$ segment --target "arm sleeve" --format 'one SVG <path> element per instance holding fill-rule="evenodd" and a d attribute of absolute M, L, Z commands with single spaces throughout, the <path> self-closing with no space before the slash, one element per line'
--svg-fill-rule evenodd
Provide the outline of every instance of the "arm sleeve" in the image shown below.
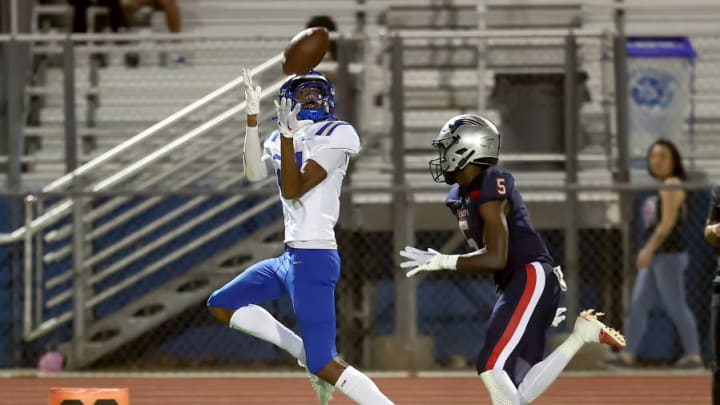
<path fill-rule="evenodd" d="M 714 187 L 711 193 L 711 199 L 710 210 L 708 216 L 708 220 L 711 222 L 720 222 L 720 185 Z"/>
<path fill-rule="evenodd" d="M 348 158 L 348 153 L 341 149 L 322 149 L 311 155 L 307 160 L 312 160 L 319 164 L 328 174 L 344 165 Z"/>
<path fill-rule="evenodd" d="M 243 155 L 244 172 L 247 179 L 253 182 L 259 181 L 267 177 L 268 173 L 265 156 L 263 154 L 258 135 L 258 127 L 246 127 L 246 135 L 244 140 Z"/>

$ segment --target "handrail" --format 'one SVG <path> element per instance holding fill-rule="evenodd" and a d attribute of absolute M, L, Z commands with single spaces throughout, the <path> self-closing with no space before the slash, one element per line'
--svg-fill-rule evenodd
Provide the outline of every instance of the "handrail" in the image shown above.
<path fill-rule="evenodd" d="M 155 124 L 128 140 L 102 154 L 96 158 L 72 172 L 62 177 L 43 188 L 43 191 L 55 190 L 70 184 L 74 177 L 81 176 L 91 171 L 101 164 L 113 158 L 139 143 L 169 126 L 184 117 L 190 114 L 214 100 L 222 96 L 242 83 L 244 77 L 240 76 L 233 80 Z M 283 60 L 283 55 L 279 54 L 272 58 L 252 69 L 250 73 L 253 76 L 266 70 L 277 63 Z"/>
<path fill-rule="evenodd" d="M 95 239 L 104 235 L 113 230 L 115 226 L 123 223 L 148 209 L 165 198 L 159 197 L 154 197 L 145 201 L 139 205 L 117 216 L 108 222 L 94 229 L 84 237 L 84 242 L 91 242 Z M 125 239 L 129 243 L 145 235 L 146 229 L 150 228 L 150 224 L 144 228 L 129 235 L 125 238 L 114 245 L 105 249 L 101 253 L 86 259 L 84 265 L 89 266 L 106 257 L 116 250 L 114 246 L 118 245 L 125 246 Z M 194 181 L 206 175 L 235 158 L 233 155 L 228 155 L 197 172 L 192 174 L 189 179 Z M 72 247 L 68 244 L 61 248 L 54 251 L 50 252 L 43 257 L 44 263 L 49 263 L 58 261 L 72 253 Z M 166 219 L 180 210 L 177 207 L 172 213 L 162 219 Z M 230 184 L 235 183 L 235 178 Z M 183 180 L 183 184 L 189 181 Z M 220 187 L 224 188 L 221 183 Z"/>
<path fill-rule="evenodd" d="M 171 170 L 164 171 L 137 186 L 138 189 L 146 189 L 159 183 L 172 175 L 178 171 L 183 169 L 209 153 L 226 145 L 238 136 L 234 134 L 221 139 L 220 141 L 205 147 L 179 163 Z M 84 219 L 86 223 L 91 223 L 106 214 L 128 201 L 132 197 L 118 197 L 94 209 L 86 214 Z M 72 231 L 72 226 L 68 224 L 49 232 L 45 236 L 45 241 L 50 242 L 56 241 L 69 236 Z M 197 173 L 175 184 L 168 190 L 179 190 L 197 180 Z M 104 224 L 99 227 L 93 229 L 89 237 L 97 233 L 103 234 L 102 229 L 106 228 L 108 224 Z M 202 174 L 205 170 L 198 172 Z"/>
<path fill-rule="evenodd" d="M 11 40 L 19 42 L 48 42 L 69 40 L 75 42 L 102 41 L 180 41 L 184 40 L 191 41 L 216 40 L 244 40 L 242 39 L 255 40 L 263 39 L 270 40 L 290 40 L 286 35 L 264 35 L 260 36 L 252 34 L 232 33 L 194 33 L 190 32 L 180 33 L 159 33 L 138 32 L 134 33 L 20 33 L 14 36 L 7 34 L 0 34 L 0 42 L 7 42 Z M 356 40 L 365 38 L 365 34 L 332 32 L 329 33 L 330 39 L 341 39 Z"/>
<path fill-rule="evenodd" d="M 229 221 L 187 244 L 184 248 L 176 251 L 147 267 L 140 272 L 133 275 L 116 284 L 112 287 L 93 297 L 87 300 L 85 304 L 86 308 L 90 308 L 112 296 L 117 292 L 143 278 L 153 273 L 159 268 L 170 263 L 187 252 L 220 235 L 228 229 L 239 224 L 252 217 L 279 201 L 279 196 L 276 195 L 256 205 L 239 215 Z"/>
<path fill-rule="evenodd" d="M 242 75 L 225 85 L 138 134 L 134 137 L 103 154 L 46 187 L 42 191 L 53 191 L 63 187 L 78 177 L 93 169 L 101 163 L 111 159 L 130 147 L 151 136 L 183 117 L 193 112 L 213 100 L 221 96 L 242 83 Z M 99 191 L 112 186 L 133 175 L 151 163 L 163 157 L 187 142 L 214 128 L 241 111 L 247 106 L 244 100 L 236 106 L 218 115 L 187 133 L 136 162 L 91 187 L 91 191 Z M 60 219 L 73 205 L 73 201 L 67 200 L 54 206 L 44 214 L 32 221 L 33 229 L 40 229 Z M 21 240 L 26 230 L 25 225 L 8 234 L 0 234 L 0 244 L 14 243 Z M 262 72 L 274 64 L 282 60 L 283 56 L 280 54 L 251 70 L 252 75 Z M 283 79 L 265 88 L 261 95 L 261 99 L 275 93 L 282 86 Z"/>
<path fill-rule="evenodd" d="M 147 165 L 156 161 L 167 155 L 178 147 L 194 139 L 221 124 L 247 107 L 244 100 L 243 102 L 205 122 L 189 132 L 158 149 L 145 157 L 135 162 L 116 173 L 91 187 L 92 191 L 98 191 L 115 185 L 127 178 L 135 174 L 147 166 Z M 281 80 L 274 83 L 262 91 L 261 95 L 261 99 L 273 94 L 280 88 L 284 80 Z"/>

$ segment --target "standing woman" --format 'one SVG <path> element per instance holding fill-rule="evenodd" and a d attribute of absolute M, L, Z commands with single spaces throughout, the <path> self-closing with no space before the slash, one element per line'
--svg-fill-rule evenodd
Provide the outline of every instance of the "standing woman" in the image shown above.
<path fill-rule="evenodd" d="M 712 405 L 720 405 L 720 371 L 718 368 L 720 364 L 720 257 L 718 257 L 718 265 L 714 279 L 713 284 L 711 307 L 711 327 L 713 346 L 714 349 L 712 367 L 713 376 L 712 391 Z M 720 248 L 720 184 L 713 188 L 712 193 L 710 210 L 705 227 L 704 234 L 706 241 L 712 246 Z"/>
<path fill-rule="evenodd" d="M 680 228 L 687 211 L 685 191 L 680 189 L 669 189 L 665 188 L 651 194 L 644 201 L 642 208 L 642 219 L 644 243 L 638 254 L 636 264 L 639 269 L 633 292 L 629 315 L 625 322 L 627 346 L 617 360 L 621 365 L 632 365 L 635 361 L 642 338 L 646 330 L 648 316 L 653 304 L 659 295 L 666 312 L 674 323 L 680 337 L 684 353 L 674 366 L 681 368 L 697 368 L 702 366 L 696 322 L 687 302 L 685 286 L 685 272 L 688 266 L 688 255 Z M 680 184 L 687 178 L 678 149 L 671 141 L 660 139 L 653 143 L 647 151 L 647 165 L 649 174 L 663 184 Z"/>

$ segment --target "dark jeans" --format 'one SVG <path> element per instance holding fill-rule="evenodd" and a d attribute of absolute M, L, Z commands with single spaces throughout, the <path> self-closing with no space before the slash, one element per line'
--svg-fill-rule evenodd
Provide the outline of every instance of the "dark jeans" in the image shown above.
<path fill-rule="evenodd" d="M 108 8 L 109 14 L 110 24 L 112 31 L 117 32 L 122 27 L 126 27 L 127 25 L 119 0 L 96 0 L 95 2 L 91 2 L 91 0 L 68 0 L 74 6 L 73 23 L 73 32 L 80 33 L 87 32 L 87 8 L 93 5 L 103 6 Z"/>

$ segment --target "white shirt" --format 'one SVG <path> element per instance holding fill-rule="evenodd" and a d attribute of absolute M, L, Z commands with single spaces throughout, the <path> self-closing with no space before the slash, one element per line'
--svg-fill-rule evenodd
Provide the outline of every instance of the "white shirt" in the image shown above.
<path fill-rule="evenodd" d="M 278 179 L 278 187 L 283 208 L 285 231 L 284 243 L 297 248 L 337 248 L 334 229 L 339 215 L 341 186 L 349 164 L 350 157 L 356 155 L 360 149 L 359 137 L 351 125 L 343 121 L 321 121 L 300 129 L 301 133 L 294 138 L 294 148 L 296 152 L 296 160 L 301 168 L 310 160 L 316 161 L 327 173 L 326 178 L 298 199 L 285 199 L 282 195 L 280 169 L 281 165 L 280 154 L 280 133 L 276 131 L 269 135 L 263 145 L 263 159 Z"/>

